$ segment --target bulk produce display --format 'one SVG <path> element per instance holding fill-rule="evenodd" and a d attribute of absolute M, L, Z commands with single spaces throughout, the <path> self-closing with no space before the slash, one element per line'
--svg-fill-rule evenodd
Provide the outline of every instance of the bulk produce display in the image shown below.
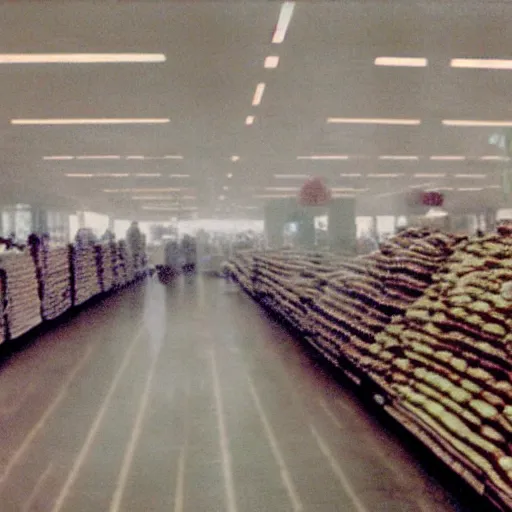
<path fill-rule="evenodd" d="M 29 250 L 20 251 L 16 250 L 12 250 L 0 254 L 0 267 L 5 273 L 6 299 L 6 312 L 8 335 L 12 338 L 18 337 L 40 324 L 42 320 L 36 269 Z"/>
<path fill-rule="evenodd" d="M 18 338 L 43 322 L 56 319 L 71 308 L 82 304 L 93 297 L 113 289 L 118 252 L 122 252 L 124 259 L 123 265 L 130 265 L 131 255 L 126 249 L 119 249 L 120 244 L 112 240 L 96 247 L 88 235 L 77 239 L 76 243 L 66 246 L 52 246 L 48 237 L 31 235 L 27 246 L 10 246 L 0 254 L 0 343 Z M 138 278 L 147 275 L 147 270 L 144 266 L 138 273 Z M 134 279 L 128 280 L 124 277 L 122 286 L 132 283 Z M 139 255 L 139 261 L 147 261 L 147 257 Z"/>
<path fill-rule="evenodd" d="M 385 411 L 399 422 L 482 495 L 502 510 L 510 510 L 512 506 L 512 237 L 510 227 L 502 226 L 498 233 L 470 238 L 421 229 L 410 229 L 382 244 L 380 250 L 366 256 L 351 259 L 322 255 L 323 265 L 312 254 L 283 251 L 248 253 L 235 257 L 228 267 L 234 277 L 255 299 L 290 325 L 327 360 L 341 370 L 357 384 L 360 392 L 375 398 Z"/>

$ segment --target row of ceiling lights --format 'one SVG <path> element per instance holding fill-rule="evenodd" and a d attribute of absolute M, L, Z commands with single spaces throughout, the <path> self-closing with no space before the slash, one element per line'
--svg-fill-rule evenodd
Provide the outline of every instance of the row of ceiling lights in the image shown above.
<path fill-rule="evenodd" d="M 465 179 L 486 179 L 487 174 L 472 173 L 464 174 L 459 173 L 455 174 L 443 173 L 415 173 L 410 177 L 417 178 L 440 178 L 451 177 Z M 406 176 L 408 175 L 404 173 L 370 173 L 366 174 L 358 173 L 340 173 L 338 177 L 347 178 L 360 178 L 364 177 L 369 178 L 396 178 Z M 310 178 L 310 175 L 302 174 L 290 174 L 292 175 L 275 174 L 273 178 L 280 179 L 306 179 Z"/>
<path fill-rule="evenodd" d="M 508 59 L 497 59 L 487 58 L 483 59 L 469 58 L 455 58 L 450 60 L 450 66 L 453 68 L 478 69 L 497 70 L 512 70 L 512 60 Z M 404 67 L 428 67 L 428 59 L 420 57 L 377 57 L 373 63 L 377 66 Z"/>
<path fill-rule="evenodd" d="M 295 7 L 295 2 L 286 1 L 282 4 L 274 33 L 272 39 L 272 44 L 279 44 L 284 41 Z M 260 106 L 266 86 L 265 82 L 259 82 L 256 86 L 252 101 L 252 106 L 255 107 Z M 265 57 L 264 68 L 269 69 L 273 69 L 277 68 L 279 61 L 279 56 L 273 55 Z M 245 120 L 245 125 L 251 125 L 255 122 L 255 115 L 248 115 Z"/>

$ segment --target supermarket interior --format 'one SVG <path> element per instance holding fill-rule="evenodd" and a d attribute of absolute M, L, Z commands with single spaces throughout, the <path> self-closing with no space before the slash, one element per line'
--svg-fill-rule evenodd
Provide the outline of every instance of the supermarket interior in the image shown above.
<path fill-rule="evenodd" d="M 0 208 L 0 512 L 504 512 L 512 511 L 512 118 L 511 3 L 505 0 L 345 0 L 334 1 L 212 0 L 21 0 L 0 2 L 0 127 L 2 134 Z"/>

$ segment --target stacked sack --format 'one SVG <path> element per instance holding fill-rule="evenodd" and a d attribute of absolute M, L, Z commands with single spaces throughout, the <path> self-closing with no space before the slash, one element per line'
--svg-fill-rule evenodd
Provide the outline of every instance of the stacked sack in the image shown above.
<path fill-rule="evenodd" d="M 135 269 L 133 259 L 131 254 L 128 249 L 127 244 L 124 240 L 120 240 L 118 244 L 118 259 L 122 284 L 123 285 L 128 284 L 134 281 L 135 277 Z"/>
<path fill-rule="evenodd" d="M 7 326 L 10 337 L 13 338 L 19 337 L 36 326 L 42 321 L 36 268 L 32 260 L 32 256 L 28 250 L 21 251 L 11 250 L 0 255 L 0 268 L 5 272 L 6 288 L 6 308 Z"/>
<path fill-rule="evenodd" d="M 0 344 L 6 340 L 6 319 L 5 317 L 6 313 L 5 309 L 6 301 L 5 272 L 0 269 Z"/>
<path fill-rule="evenodd" d="M 226 272 L 234 278 L 246 292 L 252 295 L 254 292 L 253 280 L 254 264 L 254 258 L 252 253 L 248 251 L 239 251 L 228 263 L 226 267 Z"/>
<path fill-rule="evenodd" d="M 50 240 L 48 236 L 44 236 L 38 239 L 32 234 L 31 239 L 37 246 L 32 243 L 33 256 L 39 271 L 41 308 L 41 312 L 43 320 L 51 320 L 56 318 L 72 307 L 72 294 L 69 255 L 69 250 L 67 246 L 57 247 L 50 247 Z"/>
<path fill-rule="evenodd" d="M 112 248 L 110 243 L 102 243 L 95 246 L 96 256 L 96 260 L 99 284 L 102 292 L 109 292 L 114 286 L 115 281 L 114 270 L 114 264 L 112 256 Z"/>
<path fill-rule="evenodd" d="M 71 259 L 73 272 L 74 292 L 74 296 L 73 301 L 74 305 L 80 305 L 101 292 L 98 277 L 95 246 L 95 240 L 84 231 L 83 236 L 80 230 L 76 238 L 76 242 L 71 247 Z"/>
<path fill-rule="evenodd" d="M 369 349 L 374 359 L 366 361 L 366 368 L 374 378 L 388 389 L 392 398 L 388 410 L 405 424 L 480 492 L 486 492 L 502 508 L 512 507 L 512 240 L 512 233 L 501 233 L 470 240 L 457 249 L 448 261 L 448 265 L 434 277 L 434 284 L 408 309 L 405 317 L 395 319 Z"/>
<path fill-rule="evenodd" d="M 412 228 L 381 245 L 381 250 L 370 255 L 340 263 L 339 270 L 329 277 L 329 282 L 316 302 L 310 305 L 309 322 L 312 331 L 309 339 L 322 354 L 334 364 L 343 366 L 347 361 L 359 368 L 364 367 L 367 359 L 371 356 L 369 348 L 377 334 L 383 330 L 393 317 L 403 315 L 408 306 L 416 299 L 431 282 L 432 274 L 444 264 L 462 238 L 422 229 Z"/>

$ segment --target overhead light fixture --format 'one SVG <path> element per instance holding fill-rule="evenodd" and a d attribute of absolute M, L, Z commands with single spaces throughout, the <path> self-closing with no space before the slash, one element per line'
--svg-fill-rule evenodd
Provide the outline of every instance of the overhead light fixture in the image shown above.
<path fill-rule="evenodd" d="M 446 126 L 457 127 L 512 127 L 512 121 L 492 120 L 443 120 L 442 124 Z"/>
<path fill-rule="evenodd" d="M 11 124 L 14 125 L 104 125 L 133 124 L 162 124 L 171 122 L 169 118 L 81 118 L 72 118 L 62 119 L 57 118 L 53 119 L 11 119 Z"/>
<path fill-rule="evenodd" d="M 425 58 L 398 57 L 377 57 L 373 63 L 377 66 L 381 66 L 404 67 L 426 67 L 428 64 L 428 60 Z"/>
<path fill-rule="evenodd" d="M 443 173 L 416 173 L 415 175 L 414 173 L 414 178 L 445 178 L 447 174 Z"/>
<path fill-rule="evenodd" d="M 234 176 L 233 175 L 232 173 L 228 173 L 227 176 L 228 179 L 230 179 Z"/>
<path fill-rule="evenodd" d="M 329 117 L 327 119 L 327 123 L 336 124 L 359 124 L 382 125 L 403 125 L 405 126 L 418 125 L 422 124 L 420 119 L 404 119 L 382 118 L 343 118 Z"/>
<path fill-rule="evenodd" d="M 504 188 L 500 185 L 491 185 L 484 188 L 491 189 L 500 189 Z"/>
<path fill-rule="evenodd" d="M 274 174 L 274 178 L 279 179 L 307 179 L 309 176 L 305 174 Z"/>
<path fill-rule="evenodd" d="M 450 63 L 451 67 L 456 68 L 479 69 L 506 70 L 512 70 L 512 60 L 504 59 L 478 59 L 464 58 L 462 59 L 452 59 Z"/>
<path fill-rule="evenodd" d="M 197 210 L 197 207 L 189 207 L 171 206 L 149 205 L 144 205 L 141 207 L 143 210 L 150 211 L 193 211 Z"/>
<path fill-rule="evenodd" d="M 140 155 L 129 155 L 131 156 L 126 156 L 126 160 L 144 160 L 145 158 L 144 156 Z"/>
<path fill-rule="evenodd" d="M 342 173 L 338 175 L 341 177 L 348 178 L 362 177 L 361 176 L 363 175 L 360 173 Z"/>
<path fill-rule="evenodd" d="M 131 175 L 128 173 L 99 173 L 95 174 L 95 177 L 99 177 L 103 178 L 107 177 L 120 178 L 128 177 Z"/>
<path fill-rule="evenodd" d="M 354 194 L 333 194 L 333 196 L 332 197 L 336 199 L 343 198 L 354 198 L 357 196 Z"/>
<path fill-rule="evenodd" d="M 371 173 L 366 176 L 369 178 L 396 178 L 402 176 L 403 176 L 403 174 L 397 173 Z"/>
<path fill-rule="evenodd" d="M 419 184 L 409 185 L 408 189 L 409 188 L 412 189 L 416 189 L 425 188 L 432 185 L 432 184 L 436 182 L 426 182 L 428 183 L 423 183 Z"/>
<path fill-rule="evenodd" d="M 455 174 L 455 178 L 466 179 L 484 179 L 488 176 L 485 174 Z"/>
<path fill-rule="evenodd" d="M 394 160 L 401 161 L 399 160 L 406 161 L 415 161 L 419 160 L 419 156 L 403 155 L 380 155 L 382 156 L 378 156 L 379 160 Z"/>
<path fill-rule="evenodd" d="M 181 155 L 166 155 L 162 158 L 166 160 L 172 159 L 171 160 L 177 159 L 178 160 L 182 160 L 184 157 Z"/>
<path fill-rule="evenodd" d="M 457 191 L 466 192 L 478 191 L 482 191 L 484 189 L 482 188 L 473 187 L 469 187 L 467 188 L 457 188 Z"/>
<path fill-rule="evenodd" d="M 235 162 L 239 161 L 240 157 L 237 155 L 232 155 L 230 159 L 233 162 Z"/>
<path fill-rule="evenodd" d="M 261 102 L 265 88 L 265 83 L 258 83 L 256 87 L 252 102 L 253 107 L 254 106 L 258 106 L 262 103 Z"/>
<path fill-rule="evenodd" d="M 309 156 L 297 156 L 297 160 L 348 160 L 350 156 L 346 155 L 313 155 Z"/>
<path fill-rule="evenodd" d="M 432 188 L 426 189 L 426 192 L 439 192 L 452 191 L 455 189 L 452 187 L 434 187 L 436 188 Z"/>
<path fill-rule="evenodd" d="M 221 201 L 224 201 L 226 199 L 225 195 L 220 195 L 218 199 Z"/>
<path fill-rule="evenodd" d="M 176 196 L 140 196 L 136 195 L 132 197 L 132 200 L 140 200 L 153 201 L 151 200 L 160 201 L 175 201 L 179 198 Z"/>
<path fill-rule="evenodd" d="M 299 187 L 265 187 L 265 190 L 270 191 L 279 191 L 286 192 L 299 191 Z"/>
<path fill-rule="evenodd" d="M 330 189 L 333 193 L 336 192 L 364 192 L 368 191 L 368 188 L 360 188 L 342 187 L 335 187 Z"/>
<path fill-rule="evenodd" d="M 276 44 L 280 44 L 284 41 L 293 13 L 295 5 L 295 2 L 287 1 L 282 4 L 279 15 L 277 24 L 272 39 L 272 43 Z"/>
<path fill-rule="evenodd" d="M 172 188 L 167 187 L 163 188 L 136 188 L 114 189 L 104 189 L 103 192 L 108 193 L 157 193 L 174 192 L 178 192 L 184 189 L 180 188 Z"/>
<path fill-rule="evenodd" d="M 66 63 L 153 63 L 166 61 L 166 55 L 159 53 L 111 53 L 107 54 L 93 53 L 77 53 L 37 54 L 24 53 L 22 54 L 0 54 L 0 64 L 43 64 Z"/>
<path fill-rule="evenodd" d="M 480 157 L 480 160 L 483 161 L 509 161 L 509 157 L 504 156 L 492 155 L 486 155 L 488 156 L 484 156 Z"/>
<path fill-rule="evenodd" d="M 279 56 L 267 56 L 265 59 L 264 64 L 264 68 L 269 69 L 273 69 L 277 68 L 279 61 Z"/>
<path fill-rule="evenodd" d="M 425 217 L 430 218 L 440 218 L 445 217 L 449 214 L 446 211 L 438 208 L 433 208 L 429 209 L 425 216 Z"/>
<path fill-rule="evenodd" d="M 190 178 L 190 175 L 188 174 L 170 174 L 169 177 L 172 178 Z"/>
<path fill-rule="evenodd" d="M 287 198 L 293 198 L 297 196 L 294 194 L 258 194 L 254 195 L 255 198 L 264 199 L 268 199 Z"/>
<path fill-rule="evenodd" d="M 75 178 L 93 178 L 94 176 L 94 174 L 79 173 L 69 173 L 65 174 L 66 177 Z"/>
<path fill-rule="evenodd" d="M 43 160 L 50 161 L 59 161 L 72 160 L 75 158 L 72 156 L 45 156 L 44 155 Z"/>
<path fill-rule="evenodd" d="M 161 177 L 161 174 L 159 173 L 138 173 L 134 175 L 137 177 L 152 177 L 156 178 L 157 177 Z"/>
<path fill-rule="evenodd" d="M 249 116 L 247 116 L 245 122 L 246 125 L 252 125 L 254 123 L 255 117 L 251 115 Z"/>
<path fill-rule="evenodd" d="M 430 156 L 430 160 L 433 161 L 462 161 L 466 159 L 466 157 L 462 155 L 433 155 L 435 156 Z"/>
<path fill-rule="evenodd" d="M 118 155 L 82 155 L 84 156 L 80 156 L 74 157 L 78 160 L 119 160 L 121 157 Z"/>
<path fill-rule="evenodd" d="M 227 186 L 223 186 L 223 190 L 226 191 L 230 190 L 229 189 L 229 187 Z"/>

